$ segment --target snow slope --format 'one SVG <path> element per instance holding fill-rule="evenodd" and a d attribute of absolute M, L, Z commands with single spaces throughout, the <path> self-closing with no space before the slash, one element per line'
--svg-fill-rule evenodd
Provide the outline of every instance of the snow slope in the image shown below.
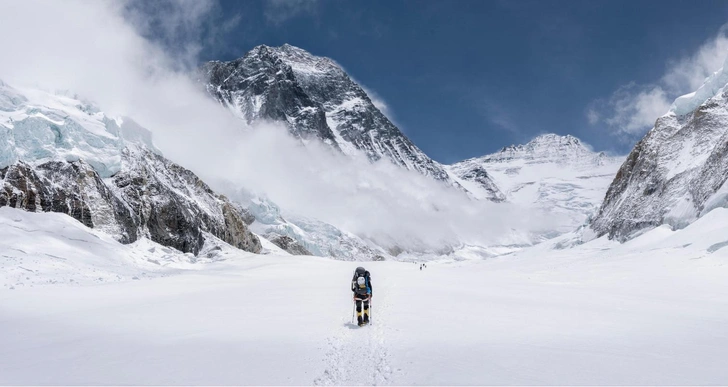
<path fill-rule="evenodd" d="M 559 234 L 572 231 L 597 211 L 603 200 L 606 192 L 624 158 L 620 157 L 611 157 L 601 152 L 596 152 L 573 136 L 561 136 L 553 134 L 547 134 L 536 137 L 526 145 L 511 145 L 496 153 L 460 162 L 446 167 L 449 173 L 464 187 L 478 199 L 492 191 L 489 187 L 482 188 L 484 183 L 478 180 L 480 175 L 486 174 L 504 194 L 503 200 L 549 213 L 555 224 L 554 231 Z"/>
<path fill-rule="evenodd" d="M 39 270 L 55 261 L 42 254 L 68 258 L 66 278 L 92 278 L 94 270 L 125 275 L 117 282 L 71 281 L 0 288 L 0 384 L 402 384 L 721 384 L 728 380 L 728 334 L 728 244 L 724 231 L 728 225 L 728 210 L 718 208 L 679 232 L 662 226 L 623 244 L 601 238 L 571 249 L 555 249 L 559 240 L 509 255 L 477 262 L 432 262 L 421 272 L 416 264 L 386 261 L 366 263 L 373 276 L 373 325 L 361 329 L 351 324 L 350 275 L 358 264 L 313 257 L 263 256 L 228 249 L 222 260 L 159 267 L 167 277 L 135 281 L 128 277 L 136 271 L 147 271 L 146 263 L 132 260 L 133 248 L 109 239 L 90 245 L 97 238 L 55 214 L 35 214 L 0 208 L 0 231 L 14 235 L 0 241 L 3 283 L 17 281 L 16 273 L 28 270 L 47 280 L 61 276 L 56 272 Z"/>

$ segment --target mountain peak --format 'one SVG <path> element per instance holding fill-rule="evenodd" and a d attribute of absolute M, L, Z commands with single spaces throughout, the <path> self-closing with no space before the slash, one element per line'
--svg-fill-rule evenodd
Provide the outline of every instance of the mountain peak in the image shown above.
<path fill-rule="evenodd" d="M 271 57 L 279 60 L 284 64 L 290 67 L 293 72 L 299 77 L 306 77 L 326 75 L 332 73 L 338 75 L 344 74 L 343 70 L 336 62 L 329 58 L 325 57 L 316 56 L 301 48 L 286 43 L 278 47 L 274 47 L 265 45 L 258 45 L 245 55 L 242 59 L 248 58 L 256 60 L 259 58 Z"/>
<path fill-rule="evenodd" d="M 530 162 L 550 162 L 561 163 L 570 162 L 576 159 L 590 159 L 595 158 L 600 155 L 595 152 L 587 145 L 577 138 L 571 135 L 561 135 L 550 133 L 537 136 L 526 144 L 512 145 L 504 147 L 498 152 L 484 156 L 480 159 L 487 162 L 496 162 L 517 159 L 527 160 Z"/>
<path fill-rule="evenodd" d="M 316 138 L 347 155 L 356 156 L 363 154 L 372 162 L 382 159 L 387 159 L 406 169 L 417 171 L 436 180 L 453 183 L 444 168 L 421 151 L 375 106 L 363 88 L 350 78 L 342 68 L 332 59 L 316 56 L 303 49 L 287 44 L 277 47 L 257 46 L 240 59 L 229 62 L 210 62 L 204 65 L 202 72 L 208 93 L 249 123 L 259 120 L 277 121 L 285 124 L 293 136 L 305 140 Z"/>
<path fill-rule="evenodd" d="M 544 146 L 542 145 L 552 146 L 556 145 L 569 147 L 570 146 L 583 146 L 581 141 L 577 138 L 571 135 L 559 135 L 552 133 L 543 134 L 536 137 L 526 144 L 526 146 Z"/>

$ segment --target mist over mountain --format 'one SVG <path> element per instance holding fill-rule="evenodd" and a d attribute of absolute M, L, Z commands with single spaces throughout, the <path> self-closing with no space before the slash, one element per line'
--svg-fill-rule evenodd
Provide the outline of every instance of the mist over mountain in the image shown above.
<path fill-rule="evenodd" d="M 406 137 L 374 104 L 363 88 L 359 85 L 332 59 L 315 56 L 300 48 L 285 44 L 280 47 L 257 46 L 240 59 L 228 62 L 213 61 L 203 65 L 201 70 L 208 92 L 249 125 L 261 121 L 272 121 L 282 123 L 293 136 L 305 141 L 318 140 L 351 157 L 363 156 L 373 162 L 387 160 L 406 169 L 416 171 L 437 180 L 456 185 L 443 166 L 431 159 Z M 496 201 L 502 200 L 496 186 L 487 184 L 488 177 L 483 177 L 488 193 L 485 198 Z"/>

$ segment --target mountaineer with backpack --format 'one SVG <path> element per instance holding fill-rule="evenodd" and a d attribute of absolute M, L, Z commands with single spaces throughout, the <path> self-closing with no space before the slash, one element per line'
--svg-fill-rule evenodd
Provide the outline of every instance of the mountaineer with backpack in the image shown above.
<path fill-rule="evenodd" d="M 358 325 L 362 326 L 369 323 L 370 312 L 369 310 L 372 293 L 372 289 L 370 273 L 362 267 L 357 267 L 352 280 L 351 289 L 354 294 L 354 300 L 356 307 Z"/>

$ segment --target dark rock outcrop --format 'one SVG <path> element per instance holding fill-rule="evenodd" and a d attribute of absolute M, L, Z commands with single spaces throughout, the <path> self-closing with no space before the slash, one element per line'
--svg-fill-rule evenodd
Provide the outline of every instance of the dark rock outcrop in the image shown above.
<path fill-rule="evenodd" d="M 289 236 L 281 235 L 276 235 L 274 234 L 269 237 L 271 237 L 270 241 L 285 251 L 293 255 L 314 255 L 307 250 L 295 240 Z"/>
<path fill-rule="evenodd" d="M 204 232 L 208 232 L 226 242 L 243 250 L 258 253 L 262 248 L 259 240 L 247 227 L 246 219 L 249 215 L 222 196 L 216 194 L 193 173 L 148 150 L 141 148 L 128 148 L 123 151 L 122 170 L 106 181 L 102 180 L 93 168 L 82 161 L 51 161 L 34 166 L 21 161 L 0 170 L 0 206 L 9 206 L 35 212 L 58 212 L 68 214 L 89 227 L 103 229 L 122 243 L 131 243 L 144 236 L 158 243 L 186 252 L 198 254 L 205 242 Z"/>

